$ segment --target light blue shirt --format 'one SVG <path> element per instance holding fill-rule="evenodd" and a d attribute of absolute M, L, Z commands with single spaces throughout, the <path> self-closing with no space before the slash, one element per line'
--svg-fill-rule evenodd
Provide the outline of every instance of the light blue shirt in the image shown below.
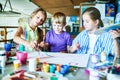
<path fill-rule="evenodd" d="M 99 54 L 104 51 L 105 52 L 108 54 L 106 55 L 111 54 L 115 54 L 113 53 L 113 49 L 114 45 L 113 47 L 114 43 L 113 45 L 113 39 L 111 35 L 107 32 L 105 33 L 104 33 L 100 35 L 99 36 L 97 39 L 97 40 L 94 47 L 93 53 L 95 54 Z M 81 44 L 80 45 L 80 48 L 76 51 L 75 52 L 75 53 L 80 54 L 87 54 L 89 49 L 89 37 L 88 32 L 89 31 L 85 30 L 80 33 L 78 35 L 73 41 L 72 46 L 77 43 Z"/>

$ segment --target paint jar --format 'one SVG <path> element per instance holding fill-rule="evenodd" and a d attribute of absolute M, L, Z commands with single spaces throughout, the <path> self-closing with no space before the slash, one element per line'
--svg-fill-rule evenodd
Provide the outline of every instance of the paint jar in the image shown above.
<path fill-rule="evenodd" d="M 5 52 L 5 50 L 1 51 L 0 52 L 0 67 L 2 68 L 1 71 L 2 69 L 2 74 L 4 74 L 6 61 L 7 60 Z"/>
<path fill-rule="evenodd" d="M 20 61 L 19 60 L 15 60 L 13 61 L 14 69 L 17 70 L 20 68 Z"/>
<path fill-rule="evenodd" d="M 89 80 L 100 80 L 99 73 L 98 72 L 94 70 L 90 70 L 90 73 Z"/>
<path fill-rule="evenodd" d="M 25 46 L 21 44 L 19 44 L 19 50 L 20 52 L 25 51 Z"/>
<path fill-rule="evenodd" d="M 91 58 L 91 62 L 95 64 L 98 63 L 99 59 L 99 56 L 96 54 L 92 54 Z"/>
<path fill-rule="evenodd" d="M 29 71 L 31 72 L 35 72 L 36 70 L 36 59 L 34 58 L 30 59 L 29 60 Z"/>
<path fill-rule="evenodd" d="M 28 52 L 16 52 L 17 58 L 19 61 L 20 59 L 20 64 L 23 65 L 25 65 L 27 60 L 28 54 Z"/>
<path fill-rule="evenodd" d="M 102 62 L 106 61 L 106 52 L 102 52 L 100 56 L 100 61 Z"/>
<path fill-rule="evenodd" d="M 61 68 L 60 73 L 64 75 L 68 72 L 69 68 L 69 66 L 67 65 L 62 65 Z"/>
<path fill-rule="evenodd" d="M 50 73 L 54 73 L 55 71 L 56 65 L 52 64 L 51 66 L 50 64 Z"/>
<path fill-rule="evenodd" d="M 49 72 L 49 69 L 50 65 L 46 63 L 43 63 L 43 71 L 45 72 Z"/>
<path fill-rule="evenodd" d="M 1 51 L 0 52 L 0 60 L 1 64 L 0 65 L 3 69 L 4 66 L 5 68 L 6 58 L 5 50 Z"/>
<path fill-rule="evenodd" d="M 62 65 L 57 64 L 56 67 L 56 71 L 60 72 L 61 66 Z"/>

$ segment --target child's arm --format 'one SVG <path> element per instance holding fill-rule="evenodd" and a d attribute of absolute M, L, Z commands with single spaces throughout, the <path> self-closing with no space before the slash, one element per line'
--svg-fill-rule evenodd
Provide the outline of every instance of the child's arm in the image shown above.
<path fill-rule="evenodd" d="M 113 42 L 114 44 L 114 52 L 117 57 L 120 57 L 120 47 L 118 46 L 120 46 L 118 42 L 118 38 L 120 34 L 119 31 L 111 30 L 110 33 L 112 36 L 114 40 Z"/>
<path fill-rule="evenodd" d="M 22 27 L 19 27 L 16 32 L 14 36 L 14 41 L 19 44 L 24 44 L 22 45 L 27 46 L 35 49 L 37 45 L 37 41 L 32 41 L 31 43 L 27 41 L 22 38 L 21 37 L 21 36 L 23 32 L 23 31 Z"/>
<path fill-rule="evenodd" d="M 80 48 L 80 44 L 78 43 L 74 44 L 71 48 L 70 46 L 70 49 L 69 49 L 71 53 L 72 53 L 79 49 Z"/>

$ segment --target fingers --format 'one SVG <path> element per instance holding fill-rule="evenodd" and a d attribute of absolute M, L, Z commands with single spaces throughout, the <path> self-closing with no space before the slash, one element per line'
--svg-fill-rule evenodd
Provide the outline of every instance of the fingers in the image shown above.
<path fill-rule="evenodd" d="M 74 44 L 76 45 L 73 46 L 73 51 L 78 50 L 80 48 L 80 44 L 78 42 Z"/>
<path fill-rule="evenodd" d="M 77 41 L 76 46 L 78 50 L 80 47 L 80 45 Z"/>
<path fill-rule="evenodd" d="M 39 43 L 39 47 L 44 47 L 45 46 L 45 42 L 43 41 Z"/>
<path fill-rule="evenodd" d="M 118 37 L 119 37 L 119 33 L 117 31 L 113 30 L 111 30 L 110 33 L 114 39 Z"/>
<path fill-rule="evenodd" d="M 34 49 L 38 48 L 37 47 L 37 41 L 34 41 L 30 43 L 30 46 Z"/>

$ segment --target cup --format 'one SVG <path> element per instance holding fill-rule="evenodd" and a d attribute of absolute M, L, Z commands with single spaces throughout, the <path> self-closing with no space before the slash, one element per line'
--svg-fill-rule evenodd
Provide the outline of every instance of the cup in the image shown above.
<path fill-rule="evenodd" d="M 16 70 L 20 68 L 20 61 L 19 60 L 15 60 L 14 62 L 13 60 L 14 69 Z"/>
<path fill-rule="evenodd" d="M 31 58 L 30 60 L 29 58 L 29 71 L 31 72 L 35 72 L 36 70 L 36 59 L 35 58 Z"/>
<path fill-rule="evenodd" d="M 60 72 L 61 66 L 62 65 L 57 64 L 56 67 L 56 71 Z"/>
<path fill-rule="evenodd" d="M 21 65 L 25 65 L 27 60 L 28 54 L 27 52 L 16 52 L 17 56 L 17 58 L 20 62 Z"/>
<path fill-rule="evenodd" d="M 49 72 L 49 69 L 50 65 L 46 63 L 47 64 L 43 64 L 43 71 L 45 72 Z"/>
<path fill-rule="evenodd" d="M 100 80 L 100 76 L 98 75 L 100 75 L 97 71 L 91 70 L 90 69 L 90 73 L 89 80 Z"/>
<path fill-rule="evenodd" d="M 0 65 L 1 67 L 5 67 L 6 59 L 6 55 L 4 50 L 2 51 L 0 51 Z"/>
<path fill-rule="evenodd" d="M 24 45 L 20 44 L 19 47 L 19 51 L 22 51 L 20 52 L 25 51 L 25 49 Z"/>
<path fill-rule="evenodd" d="M 52 64 L 51 66 L 50 64 L 50 71 L 49 69 L 50 73 L 54 73 L 55 71 L 56 65 Z"/>
<path fill-rule="evenodd" d="M 95 64 L 98 63 L 99 59 L 98 55 L 96 54 L 92 54 L 91 61 L 91 62 Z"/>
<path fill-rule="evenodd" d="M 69 65 L 62 65 L 61 68 L 60 73 L 64 75 L 68 72 L 69 68 Z"/>
<path fill-rule="evenodd" d="M 12 47 L 12 44 L 10 43 L 6 43 L 4 44 L 4 48 L 6 51 L 10 51 Z"/>

